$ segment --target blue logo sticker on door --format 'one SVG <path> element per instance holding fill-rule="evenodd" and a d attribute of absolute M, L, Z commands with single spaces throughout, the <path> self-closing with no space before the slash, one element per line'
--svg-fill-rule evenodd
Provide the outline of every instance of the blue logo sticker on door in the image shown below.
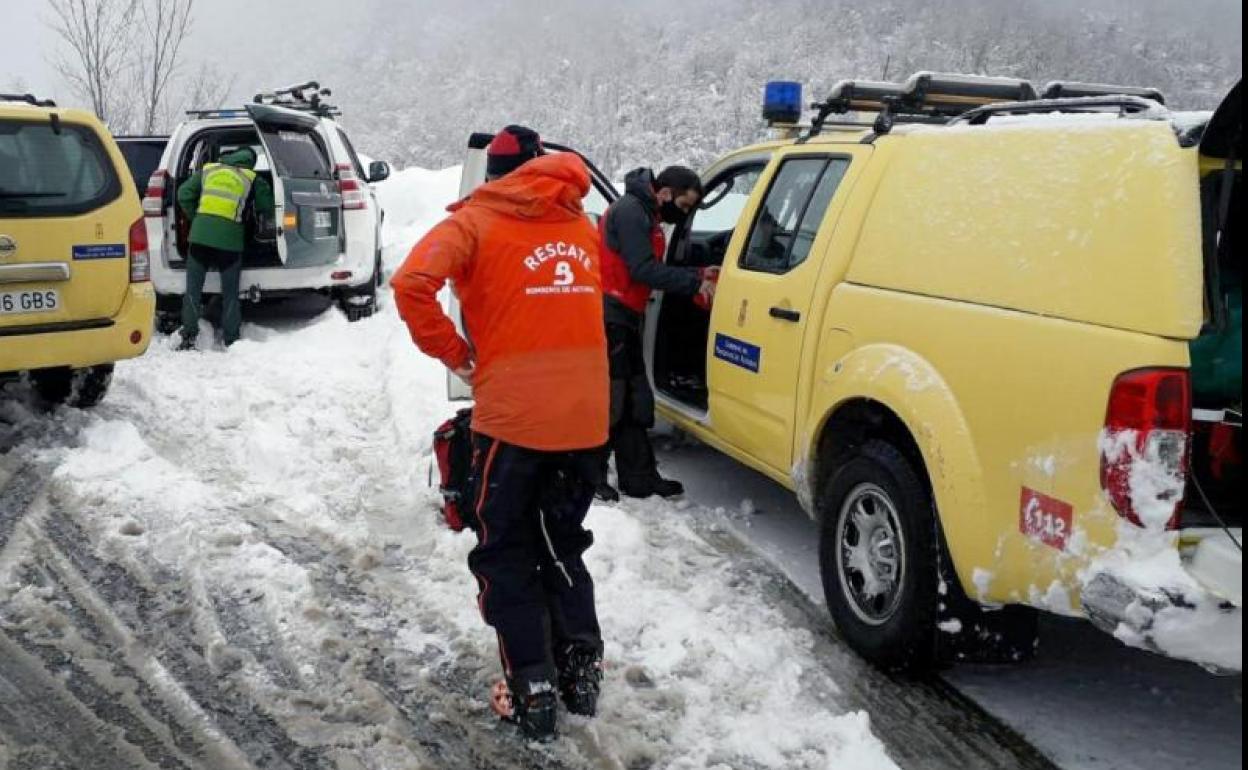
<path fill-rule="evenodd" d="M 761 362 L 761 348 L 757 346 L 717 332 L 715 339 L 714 356 L 729 363 L 756 373 L 760 372 Z"/>
<path fill-rule="evenodd" d="M 126 246 L 122 244 L 89 244 L 85 245 L 72 245 L 72 259 L 77 260 L 83 260 L 117 258 L 124 258 L 126 254 Z"/>

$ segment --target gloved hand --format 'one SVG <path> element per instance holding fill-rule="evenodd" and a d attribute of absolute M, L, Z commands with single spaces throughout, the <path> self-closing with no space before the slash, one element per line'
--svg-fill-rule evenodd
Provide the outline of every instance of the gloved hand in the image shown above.
<path fill-rule="evenodd" d="M 694 305 L 708 312 L 713 305 L 720 270 L 717 266 L 699 268 L 698 273 L 701 280 L 701 284 L 698 292 L 693 298 Z"/>

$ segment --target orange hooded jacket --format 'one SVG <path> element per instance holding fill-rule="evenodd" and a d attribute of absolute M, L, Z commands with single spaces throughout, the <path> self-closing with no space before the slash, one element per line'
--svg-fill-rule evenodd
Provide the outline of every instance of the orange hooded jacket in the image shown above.
<path fill-rule="evenodd" d="M 419 349 L 454 369 L 475 361 L 473 430 L 510 444 L 550 452 L 602 447 L 608 436 L 609 386 L 597 233 L 583 212 L 581 201 L 590 186 L 589 174 L 582 160 L 568 152 L 538 157 L 499 180 L 478 188 L 469 198 L 451 207 L 452 215 L 433 228 L 413 249 L 391 281 L 397 308 Z M 459 297 L 470 348 L 440 307 L 436 295 L 449 278 Z"/>

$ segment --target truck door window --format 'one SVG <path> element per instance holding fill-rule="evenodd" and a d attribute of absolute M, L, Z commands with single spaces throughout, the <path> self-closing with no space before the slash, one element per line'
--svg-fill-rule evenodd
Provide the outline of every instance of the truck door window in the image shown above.
<path fill-rule="evenodd" d="M 803 262 L 807 257 L 822 218 L 848 166 L 849 160 L 842 158 L 820 158 L 789 159 L 780 168 L 755 220 L 747 246 L 741 257 L 740 265 L 743 269 L 775 273 L 785 273 Z"/>

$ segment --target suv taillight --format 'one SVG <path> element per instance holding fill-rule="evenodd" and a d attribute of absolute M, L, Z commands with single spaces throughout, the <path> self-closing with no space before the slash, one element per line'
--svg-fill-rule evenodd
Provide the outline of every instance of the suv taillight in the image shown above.
<path fill-rule="evenodd" d="M 131 283 L 145 282 L 150 280 L 150 261 L 149 250 L 145 219 L 141 218 L 132 224 L 129 232 L 130 278 Z"/>
<path fill-rule="evenodd" d="M 362 210 L 367 208 L 367 196 L 362 183 L 355 173 L 353 167 L 349 164 L 337 164 L 336 169 L 339 181 L 339 189 L 342 199 L 342 206 L 344 210 Z"/>
<path fill-rule="evenodd" d="M 142 202 L 142 207 L 145 217 L 159 217 L 163 215 L 165 186 L 169 174 L 163 170 L 157 170 L 150 176 L 148 187 Z"/>
<path fill-rule="evenodd" d="M 1177 528 L 1179 508 L 1183 499 L 1188 467 L 1189 438 L 1191 426 L 1190 373 L 1183 369 L 1158 368 L 1132 371 L 1121 375 L 1115 380 L 1110 396 L 1101 447 L 1101 485 L 1119 515 L 1137 525 L 1164 526 L 1169 529 Z"/>

